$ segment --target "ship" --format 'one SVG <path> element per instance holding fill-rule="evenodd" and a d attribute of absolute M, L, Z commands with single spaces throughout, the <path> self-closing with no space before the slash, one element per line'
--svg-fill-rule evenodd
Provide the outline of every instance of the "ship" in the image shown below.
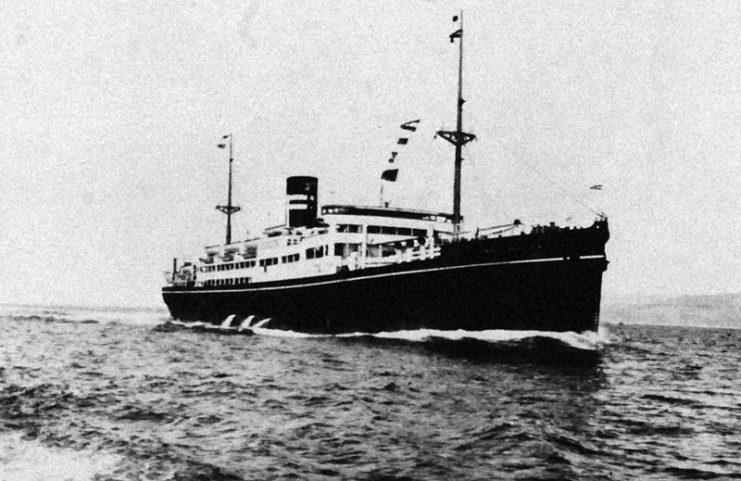
<path fill-rule="evenodd" d="M 258 328 L 317 334 L 372 333 L 423 329 L 478 331 L 501 330 L 562 332 L 597 332 L 599 325 L 602 277 L 608 266 L 605 249 L 609 237 L 608 218 L 599 212 L 590 226 L 525 225 L 518 219 L 489 227 L 465 229 L 461 208 L 462 147 L 477 137 L 463 129 L 463 13 L 453 18 L 458 28 L 449 36 L 451 43 L 458 41 L 458 88 L 455 129 L 436 133 L 454 146 L 453 213 L 393 207 L 381 199 L 380 205 L 319 204 L 317 176 L 290 176 L 286 181 L 286 219 L 283 224 L 266 228 L 260 235 L 232 242 L 231 218 L 240 208 L 232 201 L 233 136 L 225 135 L 219 148 L 229 147 L 228 203 L 216 207 L 227 216 L 225 243 L 207 246 L 202 258 L 180 263 L 174 258 L 172 271 L 167 273 L 162 295 L 173 319 L 202 322 L 249 331 Z M 396 180 L 396 171 L 392 168 L 382 174 L 382 182 Z M 405 123 L 402 128 L 414 131 L 414 123 Z"/>

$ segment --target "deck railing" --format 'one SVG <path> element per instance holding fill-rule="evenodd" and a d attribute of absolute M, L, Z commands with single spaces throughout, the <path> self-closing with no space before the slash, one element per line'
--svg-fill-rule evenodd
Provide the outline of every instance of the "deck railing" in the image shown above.
<path fill-rule="evenodd" d="M 400 249 L 393 255 L 382 257 L 365 257 L 365 268 L 378 267 L 389 265 L 432 259 L 440 255 L 441 249 L 439 245 L 433 247 L 425 246 L 416 246 L 416 247 Z M 354 265 L 349 267 L 353 269 Z M 359 258 L 357 263 L 360 264 Z"/>

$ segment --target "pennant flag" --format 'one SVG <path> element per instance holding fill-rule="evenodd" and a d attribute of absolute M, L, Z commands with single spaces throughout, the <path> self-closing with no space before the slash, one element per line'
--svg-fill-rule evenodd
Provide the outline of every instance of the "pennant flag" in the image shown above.
<path fill-rule="evenodd" d="M 590 187 L 591 190 L 602 190 L 603 185 L 601 184 L 595 184 Z"/>
<path fill-rule="evenodd" d="M 462 28 L 460 28 L 454 32 L 449 36 L 451 44 L 452 43 L 454 43 L 454 39 L 457 38 L 461 38 L 463 33 L 463 32 Z M 459 16 L 455 15 L 452 19 L 454 23 L 459 21 Z"/>
<path fill-rule="evenodd" d="M 417 128 L 417 126 L 412 124 L 417 124 L 420 122 L 420 118 L 416 120 L 410 121 L 405 123 L 400 126 L 401 128 L 402 129 L 414 132 Z"/>
<path fill-rule="evenodd" d="M 382 172 L 381 179 L 384 181 L 396 182 L 399 169 L 389 169 Z M 415 132 L 421 120 L 419 118 L 411 121 L 405 122 L 400 125 L 401 129 L 411 132 Z M 397 145 L 407 145 L 410 139 L 409 137 L 399 137 L 397 141 Z M 393 164 L 397 158 L 399 151 L 393 151 L 388 161 L 389 164 Z"/>
<path fill-rule="evenodd" d="M 398 169 L 391 169 L 389 170 L 385 170 L 382 174 L 381 179 L 387 181 L 395 182 L 397 178 L 398 173 Z"/>
<path fill-rule="evenodd" d="M 223 149 L 226 147 L 226 144 L 218 144 L 217 147 Z"/>

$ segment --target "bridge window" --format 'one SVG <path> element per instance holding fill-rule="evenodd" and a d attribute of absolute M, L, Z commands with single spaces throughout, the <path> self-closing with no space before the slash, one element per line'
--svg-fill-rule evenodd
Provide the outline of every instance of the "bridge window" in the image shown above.
<path fill-rule="evenodd" d="M 350 224 L 338 224 L 337 229 L 338 233 L 357 233 L 361 232 L 361 227 L 360 225 Z"/>
<path fill-rule="evenodd" d="M 334 256 L 341 256 L 343 259 L 349 257 L 353 253 L 359 252 L 360 247 L 360 243 L 336 243 L 334 246 Z"/>
<path fill-rule="evenodd" d="M 306 258 L 308 259 L 321 258 L 324 256 L 325 250 L 326 249 L 328 253 L 328 246 L 318 246 L 320 247 L 306 249 Z"/>
<path fill-rule="evenodd" d="M 274 258 L 263 259 L 259 261 L 259 265 L 262 267 L 268 267 L 266 266 L 276 265 L 278 262 L 278 257 Z"/>

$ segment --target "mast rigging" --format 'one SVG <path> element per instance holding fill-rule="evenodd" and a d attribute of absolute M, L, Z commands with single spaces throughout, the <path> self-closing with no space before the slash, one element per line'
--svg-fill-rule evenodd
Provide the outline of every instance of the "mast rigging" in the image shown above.
<path fill-rule="evenodd" d="M 232 134 L 230 134 L 223 136 L 222 139 L 229 138 L 229 164 L 228 187 L 228 198 L 227 205 L 217 205 L 216 209 L 227 215 L 226 232 L 226 244 L 231 244 L 231 215 L 241 210 L 240 206 L 232 204 L 232 174 L 233 152 L 233 145 Z M 224 148 L 225 144 L 219 144 L 218 148 Z"/>
<path fill-rule="evenodd" d="M 464 100 L 462 95 L 463 75 L 463 13 L 461 10 L 460 17 L 460 28 L 449 36 L 452 44 L 457 37 L 459 41 L 458 89 L 458 93 L 456 109 L 457 110 L 456 131 L 438 131 L 437 134 L 455 146 L 455 163 L 454 186 L 453 211 L 454 239 L 457 240 L 460 234 L 461 214 L 460 210 L 461 196 L 461 175 L 462 153 L 462 147 L 477 137 L 474 134 L 463 131 L 462 115 Z M 453 22 L 457 21 L 459 17 L 454 17 Z"/>

